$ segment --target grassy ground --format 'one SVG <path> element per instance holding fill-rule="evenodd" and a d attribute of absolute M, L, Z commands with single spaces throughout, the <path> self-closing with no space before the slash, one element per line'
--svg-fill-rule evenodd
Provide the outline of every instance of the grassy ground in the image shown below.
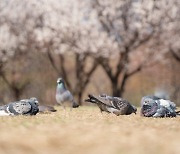
<path fill-rule="evenodd" d="M 144 118 L 139 115 L 121 116 L 103 113 L 102 115 L 96 107 L 81 107 L 72 111 L 69 109 L 65 112 L 58 106 L 58 112 L 49 114 L 40 114 L 36 116 L 28 117 L 21 116 L 15 117 L 0 117 L 0 153 L 12 154 L 23 153 L 30 154 L 28 153 L 59 154 L 81 153 L 84 154 L 124 154 L 140 154 L 144 153 L 149 154 L 155 153 L 170 154 L 178 154 L 180 150 L 180 117 L 174 118 L 155 119 L 153 118 Z"/>

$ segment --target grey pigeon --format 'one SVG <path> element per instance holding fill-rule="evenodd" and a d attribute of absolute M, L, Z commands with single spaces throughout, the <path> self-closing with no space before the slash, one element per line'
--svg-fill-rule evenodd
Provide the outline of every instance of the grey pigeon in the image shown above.
<path fill-rule="evenodd" d="M 2 106 L 0 106 L 0 116 L 7 116 L 12 115 L 10 116 L 21 115 L 36 115 L 39 111 L 38 105 L 38 101 L 37 99 L 33 97 L 33 98 L 21 100 L 16 102 L 12 102 L 6 105 Z"/>
<path fill-rule="evenodd" d="M 70 91 L 66 89 L 65 83 L 63 79 L 62 78 L 58 78 L 57 83 L 56 95 L 56 99 L 57 103 L 63 106 L 64 107 L 63 103 L 64 104 L 66 102 L 70 102 L 72 103 L 72 107 L 75 108 L 79 107 L 79 106 L 75 101 L 73 96 Z"/>
<path fill-rule="evenodd" d="M 97 104 L 98 108 L 99 107 L 101 112 L 104 111 L 110 113 L 112 113 L 118 116 L 121 115 L 128 115 L 132 113 L 133 113 L 137 114 L 136 113 L 137 110 L 135 106 L 131 105 L 127 100 L 117 97 L 107 96 L 109 95 L 103 94 L 99 96 L 94 96 L 90 94 L 88 96 L 89 98 L 84 101 L 92 103 Z"/>
<path fill-rule="evenodd" d="M 155 96 L 144 96 L 141 100 L 141 115 L 147 117 L 177 117 L 175 116 L 179 115 L 179 111 L 176 111 L 176 104 L 173 102 L 172 102 L 169 100 L 162 99 Z"/>

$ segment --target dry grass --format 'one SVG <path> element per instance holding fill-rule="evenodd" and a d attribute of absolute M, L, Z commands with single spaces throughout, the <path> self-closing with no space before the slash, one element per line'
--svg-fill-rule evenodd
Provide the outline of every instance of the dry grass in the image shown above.
<path fill-rule="evenodd" d="M 101 114 L 97 108 L 93 107 L 82 107 L 78 109 L 74 109 L 71 113 L 69 109 L 65 112 L 58 106 L 58 112 L 49 114 L 41 114 L 31 117 L 25 117 L 21 116 L 17 117 L 0 117 L 0 153 L 12 154 L 27 153 L 25 154 L 33 153 L 54 154 L 58 153 L 65 154 L 73 153 L 80 154 L 78 153 L 87 154 L 122 154 L 140 154 L 144 153 L 149 154 L 155 153 L 170 154 L 178 154 L 180 150 L 179 142 L 180 138 L 180 117 L 176 118 L 166 118 L 162 119 L 146 118 L 140 117 L 139 115 L 121 116 L 118 117 L 114 115 L 105 113 Z"/>

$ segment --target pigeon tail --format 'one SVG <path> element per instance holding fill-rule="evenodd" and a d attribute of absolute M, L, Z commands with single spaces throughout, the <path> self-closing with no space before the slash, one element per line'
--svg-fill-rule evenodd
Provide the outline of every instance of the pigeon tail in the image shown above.
<path fill-rule="evenodd" d="M 180 111 L 176 111 L 176 115 L 180 116 Z"/>
<path fill-rule="evenodd" d="M 99 100 L 94 96 L 90 94 L 88 96 L 89 98 L 84 101 L 97 104 L 98 101 L 99 103 Z"/>
<path fill-rule="evenodd" d="M 89 94 L 88 97 L 90 98 L 86 99 L 85 98 L 85 102 L 88 102 L 97 104 L 96 99 L 93 95 Z"/>
<path fill-rule="evenodd" d="M 90 94 L 88 96 L 89 98 L 84 101 L 96 104 L 101 104 L 105 105 L 109 107 L 113 107 L 109 105 L 104 103 L 94 96 Z"/>

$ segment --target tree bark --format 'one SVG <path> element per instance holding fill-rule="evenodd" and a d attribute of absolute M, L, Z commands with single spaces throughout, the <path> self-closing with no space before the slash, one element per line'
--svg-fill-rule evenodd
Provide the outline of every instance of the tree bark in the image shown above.
<path fill-rule="evenodd" d="M 18 101 L 19 99 L 20 101 L 20 95 L 21 97 L 22 91 L 20 89 L 13 87 L 11 88 L 14 96 L 14 99 Z"/>
<path fill-rule="evenodd" d="M 122 94 L 119 88 L 118 83 L 114 80 L 112 81 L 111 79 L 111 81 L 112 85 L 111 83 L 112 89 L 112 96 L 119 97 L 123 96 L 122 95 Z"/>
<path fill-rule="evenodd" d="M 77 96 L 78 97 L 78 101 L 79 105 L 82 105 L 82 96 L 84 91 L 88 84 L 93 73 L 96 69 L 98 65 L 94 59 L 93 64 L 91 68 L 87 71 L 84 69 L 86 69 L 85 66 L 86 61 L 88 57 L 88 55 L 84 55 L 84 57 L 80 57 L 83 56 L 77 53 L 76 54 L 76 80 L 77 78 L 76 85 L 74 91 L 74 92 Z"/>

